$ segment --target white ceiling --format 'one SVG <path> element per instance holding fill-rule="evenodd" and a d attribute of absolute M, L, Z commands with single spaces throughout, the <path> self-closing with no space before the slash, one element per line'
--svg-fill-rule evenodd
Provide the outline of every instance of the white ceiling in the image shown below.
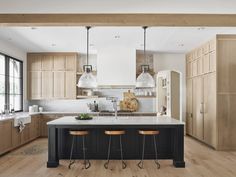
<path fill-rule="evenodd" d="M 77 52 L 86 53 L 86 29 L 83 27 L 37 27 L 35 30 L 30 27 L 0 27 L 0 40 L 5 41 L 14 45 L 26 52 Z M 220 28 L 206 27 L 208 28 L 186 27 L 151 27 L 147 29 L 147 50 L 152 51 L 161 52 L 184 53 L 200 45 L 204 42 L 209 40 L 217 34 L 236 34 L 236 28 L 228 28 L 224 27 Z M 140 27 L 95 27 L 90 30 L 90 52 L 95 53 L 101 47 L 113 45 L 119 45 L 132 47 L 138 50 L 143 50 L 143 29 Z M 115 37 L 119 35 L 119 39 Z"/>
<path fill-rule="evenodd" d="M 236 13 L 236 0 L 45 0 L 41 1 L 37 0 L 0 0 L 0 13 L 225 13 L 229 14 L 232 13 Z"/>

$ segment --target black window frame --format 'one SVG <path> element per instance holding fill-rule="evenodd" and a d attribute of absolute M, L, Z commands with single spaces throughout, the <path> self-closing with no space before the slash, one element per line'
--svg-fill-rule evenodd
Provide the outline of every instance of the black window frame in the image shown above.
<path fill-rule="evenodd" d="M 23 61 L 11 56 L 5 54 L 1 52 L 0 51 L 0 55 L 4 56 L 5 58 L 5 105 L 9 105 L 9 109 L 10 107 L 10 94 L 11 96 L 10 91 L 10 59 L 12 59 L 20 63 L 20 93 L 19 95 L 21 95 L 21 109 L 19 110 L 15 110 L 15 112 L 23 112 Z"/>

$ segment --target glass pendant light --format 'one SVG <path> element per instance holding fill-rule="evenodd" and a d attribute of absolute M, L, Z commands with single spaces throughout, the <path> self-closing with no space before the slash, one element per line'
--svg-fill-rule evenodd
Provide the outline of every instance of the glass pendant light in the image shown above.
<path fill-rule="evenodd" d="M 149 73 L 149 65 L 145 64 L 146 65 L 141 65 L 141 68 L 142 72 L 137 78 L 136 83 L 136 87 L 139 88 L 150 88 L 155 87 L 155 82 L 153 78 Z M 146 48 L 146 32 L 147 26 L 145 26 L 143 27 L 144 31 L 144 59 L 145 63 L 147 63 Z"/>
<path fill-rule="evenodd" d="M 87 52 L 86 61 L 87 61 L 86 65 L 83 65 L 83 70 L 84 72 L 80 78 L 78 82 L 77 86 L 81 88 L 96 88 L 97 86 L 97 82 L 96 78 L 92 73 L 92 65 L 88 65 L 89 55 L 89 29 L 92 27 L 88 26 L 86 27 L 87 33 Z"/>

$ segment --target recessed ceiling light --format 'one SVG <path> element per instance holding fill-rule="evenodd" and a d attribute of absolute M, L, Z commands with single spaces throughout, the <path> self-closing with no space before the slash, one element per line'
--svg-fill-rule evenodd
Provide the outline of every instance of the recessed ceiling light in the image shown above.
<path fill-rule="evenodd" d="M 52 47 L 56 46 L 56 44 L 52 43 L 54 44 L 51 44 Z"/>
<path fill-rule="evenodd" d="M 120 37 L 120 35 L 115 35 L 115 37 L 114 35 L 115 39 L 119 39 Z"/>
<path fill-rule="evenodd" d="M 182 47 L 185 45 L 183 44 L 182 43 L 177 46 Z"/>
<path fill-rule="evenodd" d="M 36 30 L 38 28 L 34 27 L 31 27 L 32 30 Z"/>

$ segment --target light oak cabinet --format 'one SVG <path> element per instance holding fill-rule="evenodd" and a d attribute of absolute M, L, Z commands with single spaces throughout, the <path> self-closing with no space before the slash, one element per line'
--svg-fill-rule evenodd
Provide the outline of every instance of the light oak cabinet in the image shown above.
<path fill-rule="evenodd" d="M 198 58 L 198 74 L 192 75 L 193 76 L 187 75 L 187 108 L 186 123 L 187 126 L 186 133 L 213 147 L 218 150 L 236 150 L 236 136 L 235 132 L 236 128 L 236 108 L 235 110 L 236 102 L 236 85 L 234 81 L 236 70 L 235 68 L 236 64 L 236 35 L 217 35 L 214 39 L 202 45 L 202 57 Z M 186 66 L 188 66 L 190 61 L 188 59 L 190 55 L 196 56 L 196 50 L 189 52 L 186 56 Z M 201 67 L 203 68 L 203 73 L 199 72 Z M 192 71 L 187 71 L 187 74 L 190 72 L 195 72 L 192 67 Z M 203 57 L 203 62 L 199 61 Z M 191 114 L 193 118 L 189 118 Z"/>
<path fill-rule="evenodd" d="M 28 65 L 28 98 L 31 99 L 76 99 L 76 81 L 77 53 L 30 53 L 27 55 Z"/>
<path fill-rule="evenodd" d="M 12 128 L 12 121 L 0 121 L 0 155 L 4 153 L 9 150 L 12 146 L 12 142 L 11 138 L 12 134 L 11 130 Z"/>

